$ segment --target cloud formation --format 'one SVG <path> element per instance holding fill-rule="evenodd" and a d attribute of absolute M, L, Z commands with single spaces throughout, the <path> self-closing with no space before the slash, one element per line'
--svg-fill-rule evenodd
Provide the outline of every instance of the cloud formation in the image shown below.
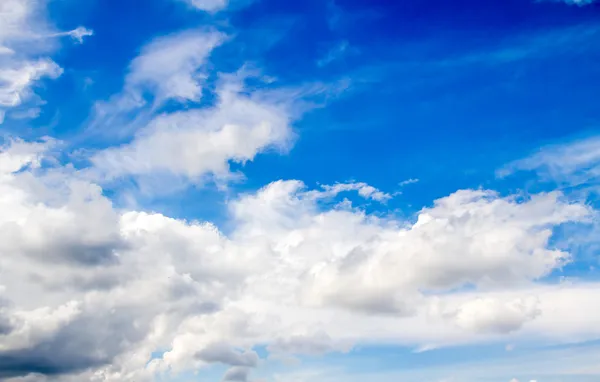
<path fill-rule="evenodd" d="M 131 143 L 118 147 L 112 147 L 96 154 L 92 159 L 96 169 L 109 178 L 125 175 L 146 175 L 155 173 L 172 174 L 198 182 L 206 175 L 211 175 L 217 178 L 224 179 L 232 176 L 229 167 L 229 161 L 241 163 L 253 160 L 258 153 L 270 148 L 285 150 L 293 136 L 285 104 L 272 103 L 255 93 L 249 96 L 242 94 L 243 89 L 235 83 L 224 81 L 217 93 L 218 100 L 216 105 L 205 109 L 184 111 L 159 115 L 138 131 Z"/>
<path fill-rule="evenodd" d="M 580 227 L 595 223 L 597 210 L 558 191 L 528 195 L 504 195 L 489 189 L 458 189 L 405 219 L 390 213 L 371 213 L 359 203 L 390 202 L 395 194 L 362 182 L 335 183 L 312 189 L 299 180 L 274 180 L 260 189 L 228 198 L 224 229 L 208 221 L 187 220 L 115 204 L 103 187 L 116 180 L 158 178 L 162 189 L 173 179 L 188 183 L 226 182 L 239 176 L 233 168 L 271 150 L 288 151 L 295 136 L 292 125 L 304 96 L 320 92 L 248 85 L 245 72 L 214 75 L 216 82 L 209 82 L 212 52 L 230 38 L 213 28 L 180 31 L 149 42 L 129 64 L 122 89 L 109 99 L 96 105 L 93 125 L 125 131 L 130 140 L 91 151 L 88 164 L 72 163 L 61 152 L 63 143 L 49 138 L 36 141 L 8 140 L 0 149 L 0 377 L 9 381 L 150 381 L 201 371 L 216 365 L 224 367 L 223 381 L 248 382 L 265 357 L 259 347 L 275 358 L 352 351 L 354 346 L 383 343 L 425 349 L 471 343 L 540 340 L 552 343 L 600 339 L 600 311 L 582 311 L 580 306 L 594 306 L 600 298 L 599 282 L 549 284 L 543 280 L 573 261 L 573 256 L 555 232 L 565 226 Z M 33 85 L 42 78 L 57 78 L 63 70 L 49 58 L 45 42 L 63 36 L 80 42 L 93 32 L 83 27 L 67 32 L 53 31 L 42 16 L 45 2 L 8 0 L 0 4 L 0 114 L 34 101 Z M 571 184 L 597 179 L 598 145 L 595 138 L 573 144 L 555 147 L 505 167 L 504 174 L 525 169 Z M 226 8 L 228 1 L 188 0 L 189 5 L 210 13 Z M 349 193 L 358 195 L 359 204 L 339 199 Z M 410 178 L 399 186 L 418 182 Z"/>
<path fill-rule="evenodd" d="M 438 326 L 436 337 L 442 343 L 523 330 L 539 321 L 540 334 L 564 335 L 576 327 L 565 325 L 562 319 L 544 315 L 550 304 L 572 304 L 597 297 L 597 286 L 586 287 L 587 292 L 565 289 L 564 296 L 542 289 L 537 291 L 530 284 L 570 260 L 567 253 L 550 248 L 551 228 L 569 222 L 585 222 L 590 212 L 588 206 L 566 202 L 559 193 L 534 195 L 530 199 L 504 198 L 488 191 L 463 190 L 442 199 L 420 212 L 416 223 L 373 216 L 346 204 L 323 209 L 318 198 L 299 181 L 279 181 L 230 202 L 233 231 L 226 236 L 210 223 L 176 220 L 163 215 L 117 209 L 102 193 L 100 187 L 69 166 L 52 165 L 52 142 L 14 142 L 1 150 L 0 167 L 2 254 L 2 291 L 0 359 L 4 378 L 33 374 L 60 375 L 62 380 L 120 381 L 124 379 L 151 380 L 156 375 L 197 369 L 215 363 L 231 366 L 224 380 L 245 380 L 260 358 L 251 348 L 265 342 L 274 353 L 317 353 L 348 350 L 355 342 L 377 340 L 372 327 L 389 340 L 414 345 L 429 343 L 433 338 L 427 331 Z M 494 288 L 519 285 L 540 301 L 524 299 L 519 288 L 507 296 L 495 295 Z M 481 295 L 446 293 L 464 285 L 475 285 Z M 411 333 L 396 329 L 402 322 L 412 327 Z M 583 333 L 593 329 L 591 324 L 577 327 Z M 415 324 L 429 315 L 430 324 Z M 574 292 L 581 297 L 571 303 Z M 162 356 L 151 355 L 164 348 Z"/>
<path fill-rule="evenodd" d="M 537 152 L 526 158 L 515 161 L 500 169 L 497 173 L 499 176 L 504 177 L 519 171 L 534 171 L 544 180 L 554 181 L 560 184 L 573 186 L 590 185 L 597 185 L 600 178 L 600 137 L 596 136 L 592 136 L 584 139 L 566 143 L 548 146 L 542 148 Z"/>
<path fill-rule="evenodd" d="M 228 3 L 228 0 L 184 0 L 190 5 L 195 8 L 204 11 L 213 13 L 221 10 L 227 7 Z"/>
<path fill-rule="evenodd" d="M 36 82 L 44 78 L 57 79 L 63 72 L 62 68 L 48 57 L 48 53 L 52 51 L 54 47 L 53 39 L 61 36 L 68 35 L 82 43 L 84 36 L 90 36 L 93 32 L 83 27 L 67 32 L 55 32 L 45 18 L 46 0 L 5 0 L 0 3 L 0 125 L 4 120 L 6 114 L 15 108 L 26 107 L 30 100 L 34 107 L 42 101 L 36 99 L 34 88 Z M 37 113 L 22 112 L 18 115 L 37 115 Z"/>

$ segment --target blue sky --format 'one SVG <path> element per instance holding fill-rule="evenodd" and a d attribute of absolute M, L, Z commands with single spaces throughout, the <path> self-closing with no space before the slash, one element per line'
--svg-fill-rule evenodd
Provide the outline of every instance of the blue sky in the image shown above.
<path fill-rule="evenodd" d="M 0 263 L 0 379 L 11 381 L 177 381 L 302 382 L 373 381 L 490 382 L 584 382 L 598 380 L 600 280 L 598 276 L 600 161 L 598 86 L 600 82 L 600 5 L 593 0 L 414 1 L 350 0 L 149 0 L 143 3 L 109 0 L 0 0 Z"/>

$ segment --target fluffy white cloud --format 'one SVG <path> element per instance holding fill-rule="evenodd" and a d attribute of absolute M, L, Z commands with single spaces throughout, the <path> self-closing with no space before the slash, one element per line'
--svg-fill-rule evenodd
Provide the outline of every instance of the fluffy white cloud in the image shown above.
<path fill-rule="evenodd" d="M 95 133 L 108 131 L 113 135 L 127 135 L 149 123 L 155 115 L 155 111 L 167 101 L 186 102 L 196 102 L 201 100 L 206 74 L 204 69 L 211 52 L 224 41 L 226 35 L 211 29 L 188 30 L 157 38 L 146 45 L 130 64 L 123 89 L 108 100 L 96 102 L 94 114 L 87 132 Z"/>
<path fill-rule="evenodd" d="M 20 105 L 32 97 L 33 93 L 31 88 L 33 83 L 38 80 L 45 77 L 52 79 L 58 78 L 62 73 L 62 69 L 55 63 L 48 59 L 42 59 L 38 61 L 24 62 L 20 62 L 5 66 L 0 69 L 0 113 L 4 114 L 6 110 Z M 0 122 L 4 118 L 0 117 Z"/>
<path fill-rule="evenodd" d="M 411 308 L 420 297 L 418 290 L 438 291 L 456 288 L 466 285 L 489 286 L 503 286 L 540 278 L 569 260 L 568 254 L 560 251 L 545 249 L 551 234 L 550 226 L 584 218 L 589 214 L 584 206 L 563 204 L 557 194 L 541 194 L 522 204 L 510 199 L 502 199 L 487 191 L 460 191 L 436 202 L 435 208 L 423 210 L 415 224 L 409 227 L 387 227 L 379 222 L 374 234 L 353 245 L 343 256 L 335 256 L 312 267 L 306 298 L 318 304 L 332 304 L 369 311 L 411 313 Z M 368 227 L 373 229 L 373 223 L 363 222 Z"/>
<path fill-rule="evenodd" d="M 138 131 L 132 142 L 123 146 L 110 148 L 96 154 L 92 159 L 96 169 L 110 178 L 125 175 L 173 174 L 198 182 L 206 175 L 224 179 L 232 176 L 229 169 L 230 161 L 241 163 L 253 160 L 258 153 L 270 148 L 285 150 L 293 136 L 285 103 L 275 103 L 261 97 L 260 93 L 244 95 L 241 88 L 225 80 L 218 92 L 218 103 L 213 107 L 159 115 Z"/>
<path fill-rule="evenodd" d="M 199 101 L 201 94 L 201 81 L 204 75 L 200 71 L 212 50 L 222 42 L 225 36 L 215 31 L 191 30 L 156 39 L 142 49 L 140 55 L 133 60 L 130 67 L 130 71 L 126 78 L 126 92 L 134 92 L 138 98 L 140 92 L 149 91 L 161 102 L 171 98 L 181 100 Z"/>
<path fill-rule="evenodd" d="M 256 155 L 270 149 L 287 150 L 293 138 L 293 133 L 290 126 L 292 115 L 291 104 L 295 95 L 279 90 L 251 91 L 244 86 L 245 76 L 243 72 L 232 75 L 221 75 L 214 93 L 215 103 L 183 111 L 155 113 L 166 100 L 200 102 L 206 76 L 204 69 L 210 53 L 226 38 L 222 33 L 211 30 L 192 30 L 157 39 L 143 48 L 141 54 L 132 61 L 123 91 L 107 102 L 97 104 L 96 117 L 91 128 L 110 125 L 112 129 L 134 132 L 134 137 L 128 144 L 103 150 L 94 154 L 91 159 L 94 165 L 93 175 L 105 180 L 129 175 L 141 178 L 140 182 L 152 183 L 152 179 L 168 177 L 197 183 L 209 180 L 225 181 L 237 175 L 230 172 L 230 163 L 243 163 L 253 160 Z M 147 99 L 153 99 L 153 105 L 147 105 Z M 129 117 L 132 113 L 136 114 L 133 121 Z"/>
<path fill-rule="evenodd" d="M 319 354 L 331 351 L 348 351 L 355 343 L 390 342 L 407 345 L 439 346 L 478 340 L 493 340 L 508 332 L 514 342 L 521 336 L 540 337 L 550 340 L 589 339 L 600 335 L 596 325 L 600 313 L 575 314 L 578 306 L 593 305 L 600 294 L 597 284 L 546 286 L 532 283 L 568 261 L 569 255 L 549 247 L 552 227 L 569 222 L 585 222 L 590 212 L 587 206 L 565 202 L 558 193 L 536 195 L 526 199 L 503 197 L 488 191 L 463 190 L 442 199 L 420 213 L 416 222 L 372 216 L 347 204 L 325 209 L 313 192 L 297 181 L 280 181 L 230 202 L 232 231 L 226 236 L 210 223 L 180 221 L 158 214 L 116 209 L 96 185 L 70 166 L 58 166 L 52 160 L 53 141 L 34 143 L 15 141 L 0 153 L 0 230 L 2 237 L 0 248 L 0 378 L 12 378 L 36 372 L 63 380 L 119 381 L 131 379 L 151 381 L 155 375 L 200 369 L 216 362 L 230 367 L 223 380 L 245 381 L 260 359 L 251 348 L 264 343 L 273 354 Z M 475 292 L 447 293 L 466 285 L 475 286 Z"/>

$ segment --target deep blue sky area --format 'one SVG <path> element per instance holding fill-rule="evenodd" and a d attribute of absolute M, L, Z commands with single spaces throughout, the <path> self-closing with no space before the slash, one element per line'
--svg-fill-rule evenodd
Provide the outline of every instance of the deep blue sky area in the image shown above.
<path fill-rule="evenodd" d="M 310 82 L 333 83 L 347 81 L 346 90 L 328 102 L 327 107 L 309 111 L 294 126 L 300 135 L 288 156 L 266 155 L 245 166 L 248 181 L 238 187 L 256 188 L 281 177 L 301 179 L 310 185 L 358 179 L 393 192 L 401 181 L 411 178 L 421 179 L 411 204 L 420 206 L 457 188 L 485 186 L 494 181 L 494 170 L 506 162 L 525 155 L 542 145 L 589 131 L 597 124 L 597 85 L 600 81 L 600 48 L 600 8 L 593 4 L 587 7 L 569 6 L 559 2 L 499 1 L 413 1 L 303 1 L 299 2 L 257 1 L 225 17 L 211 17 L 201 12 L 191 12 L 175 2 L 152 0 L 140 7 L 138 3 L 108 1 L 81 4 L 70 1 L 53 2 L 50 9 L 58 26 L 68 28 L 73 18 L 94 29 L 97 34 L 84 45 L 66 48 L 56 59 L 69 70 L 59 81 L 62 86 L 45 89 L 51 100 L 40 120 L 53 125 L 45 128 L 57 136 L 73 136 L 84 123 L 92 103 L 119 91 L 129 61 L 139 52 L 140 46 L 158 36 L 196 25 L 215 25 L 234 32 L 230 43 L 213 52 L 214 65 L 223 71 L 233 71 L 248 62 L 289 87 Z M 337 51 L 337 56 L 324 64 L 319 62 Z M 82 90 L 85 77 L 94 81 Z M 372 171 L 372 163 L 377 163 L 378 171 Z"/>

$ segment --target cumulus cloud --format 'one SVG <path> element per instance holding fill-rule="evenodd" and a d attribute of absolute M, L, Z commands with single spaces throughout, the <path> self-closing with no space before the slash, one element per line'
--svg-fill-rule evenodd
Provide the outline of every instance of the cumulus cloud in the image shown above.
<path fill-rule="evenodd" d="M 569 260 L 568 254 L 555 250 L 539 250 L 546 246 L 551 235 L 548 226 L 586 218 L 588 212 L 582 206 L 563 204 L 557 194 L 538 195 L 522 204 L 514 200 L 498 198 L 493 192 L 464 190 L 437 201 L 435 207 L 423 210 L 412 227 L 387 227 L 380 222 L 375 234 L 354 245 L 345 254 L 313 266 L 308 279 L 306 297 L 317 304 L 336 304 L 347 308 L 359 310 L 409 314 L 415 300 L 420 298 L 418 290 L 423 289 L 432 291 L 456 288 L 465 285 L 508 285 L 542 277 Z M 366 220 L 362 225 L 371 228 L 374 224 Z"/>
<path fill-rule="evenodd" d="M 178 220 L 159 214 L 117 209 L 84 173 L 52 160 L 53 141 L 31 142 L 16 141 L 2 148 L 0 183 L 1 280 L 0 297 L 0 362 L 3 378 L 43 375 L 63 380 L 117 381 L 128 380 L 151 381 L 157 375 L 196 370 L 217 363 L 231 367 L 222 379 L 242 382 L 259 362 L 259 355 L 251 348 L 264 343 L 273 354 L 319 354 L 332 351 L 347 351 L 356 343 L 385 340 L 404 344 L 453 343 L 506 332 L 578 337 L 594 334 L 598 317 L 569 318 L 575 307 L 595 302 L 600 290 L 596 285 L 560 289 L 530 285 L 533 281 L 568 261 L 568 254 L 550 248 L 551 228 L 567 222 L 585 222 L 589 208 L 564 201 L 558 193 L 537 195 L 525 200 L 501 196 L 489 191 L 462 190 L 421 211 L 416 222 L 372 216 L 351 205 L 324 207 L 300 181 L 279 181 L 229 202 L 232 231 L 226 235 L 211 223 Z M 521 288 L 502 296 L 487 288 L 521 284 Z M 474 285 L 480 295 L 447 293 L 463 285 Z M 432 316 L 433 297 L 441 300 L 447 308 Z M 532 303 L 522 296 L 537 296 L 539 303 Z"/>
<path fill-rule="evenodd" d="M 206 67 L 212 51 L 227 39 L 221 32 L 205 29 L 185 31 L 151 41 L 130 64 L 122 90 L 108 101 L 97 105 L 96 124 L 129 129 L 127 117 L 133 115 L 132 140 L 92 153 L 89 168 L 79 169 L 54 155 L 61 142 L 48 139 L 32 142 L 14 139 L 0 148 L 0 379 L 27 381 L 150 381 L 219 364 L 227 368 L 221 380 L 245 382 L 262 361 L 254 347 L 263 346 L 274 356 L 311 355 L 350 351 L 356 344 L 385 342 L 424 348 L 488 340 L 534 338 L 557 341 L 599 338 L 600 313 L 579 308 L 596 304 L 600 296 L 598 283 L 549 286 L 537 281 L 571 261 L 570 253 L 553 245 L 553 231 L 564 224 L 587 224 L 595 212 L 585 204 L 569 202 L 560 191 L 527 197 L 503 196 L 489 190 L 459 190 L 422 209 L 412 220 L 371 214 L 347 201 L 331 207 L 322 201 L 350 191 L 368 200 L 388 202 L 392 195 L 363 182 L 337 183 L 310 190 L 299 180 L 281 180 L 228 200 L 227 234 L 210 222 L 176 219 L 165 215 L 115 206 L 101 186 L 116 178 L 166 176 L 196 182 L 233 179 L 232 163 L 244 164 L 269 149 L 287 150 L 292 140 L 293 103 L 305 95 L 300 91 L 247 89 L 242 75 L 224 75 L 216 85 L 215 103 L 173 112 L 161 108 L 172 102 L 190 105 L 199 104 L 206 89 Z M 42 78 L 57 78 L 63 70 L 48 57 L 46 41 L 63 36 L 79 42 L 94 32 L 83 27 L 67 32 L 53 31 L 42 16 L 45 2 L 8 0 L 0 3 L 0 114 L 35 100 L 33 85 Z M 544 156 L 544 163 L 555 161 L 560 173 L 574 173 L 584 163 L 595 162 L 593 150 L 585 146 L 589 155 L 570 164 L 554 159 L 572 156 L 570 151 Z M 227 1 L 188 0 L 192 6 L 211 13 L 227 7 Z"/>

